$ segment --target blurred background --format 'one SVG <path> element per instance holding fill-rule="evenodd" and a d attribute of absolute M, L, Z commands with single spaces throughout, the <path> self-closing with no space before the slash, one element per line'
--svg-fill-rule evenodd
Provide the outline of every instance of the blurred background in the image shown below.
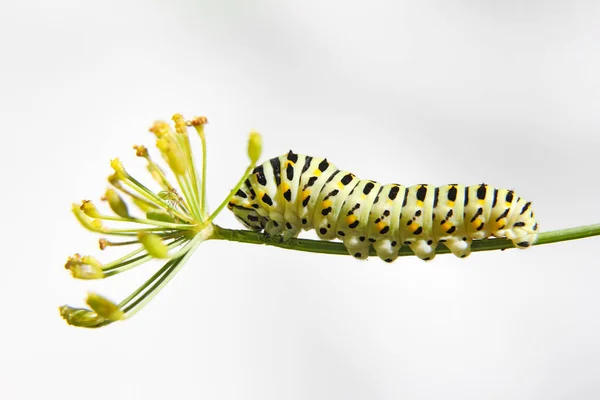
<path fill-rule="evenodd" d="M 600 117 L 600 3 L 592 1 L 184 1 L 90 1 L 3 2 L 0 14 L 0 101 L 3 133 L 0 150 L 3 186 L 0 371 L 0 398 L 125 399 L 186 398 L 227 399 L 594 399 L 600 398 L 600 270 L 597 238 L 503 252 L 476 253 L 464 260 L 444 255 L 427 264 L 411 256 L 388 265 L 375 258 L 362 263 L 349 257 L 308 254 L 237 243 L 208 242 L 151 304 L 131 320 L 94 331 L 69 327 L 58 316 L 57 305 L 82 305 L 88 289 L 119 301 L 152 274 L 152 265 L 101 282 L 75 281 L 62 265 L 74 251 L 111 260 L 111 252 L 99 254 L 95 235 L 84 231 L 70 214 L 70 204 L 85 198 L 97 200 L 105 191 L 110 159 L 119 156 L 129 169 L 142 168 L 130 146 L 155 141 L 147 129 L 155 119 L 169 119 L 174 112 L 209 117 L 208 201 L 214 208 L 238 180 L 246 165 L 247 131 L 257 128 L 264 136 L 264 159 L 293 151 L 324 157 L 364 178 L 407 184 L 486 183 L 515 190 L 533 203 L 542 231 L 600 222 L 598 168 Z M 240 227 L 226 211 L 216 221 L 224 227 Z"/>

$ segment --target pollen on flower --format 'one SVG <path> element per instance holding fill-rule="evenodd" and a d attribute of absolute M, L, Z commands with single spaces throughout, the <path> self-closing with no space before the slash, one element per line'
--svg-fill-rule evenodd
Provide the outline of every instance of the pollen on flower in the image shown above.
<path fill-rule="evenodd" d="M 144 158 L 148 158 L 149 155 L 146 147 L 142 145 L 134 145 L 133 147 L 136 151 L 136 156 Z"/>
<path fill-rule="evenodd" d="M 75 253 L 73 256 L 69 256 L 67 261 L 65 264 L 65 269 L 70 269 L 72 265 L 83 262 L 82 261 L 82 257 L 79 253 Z"/>
<path fill-rule="evenodd" d="M 189 126 L 199 126 L 204 125 L 208 123 L 208 119 L 207 118 L 203 116 L 198 116 L 200 117 L 194 117 L 193 119 L 186 122 Z"/>
<path fill-rule="evenodd" d="M 99 246 L 100 250 L 104 250 L 109 244 L 109 241 L 103 238 L 102 238 L 97 242 L 99 242 Z"/>
<path fill-rule="evenodd" d="M 163 121 L 156 121 L 153 125 L 149 130 L 149 131 L 153 133 L 159 138 L 172 132 L 172 130 L 169 124 Z"/>
<path fill-rule="evenodd" d="M 174 122 L 176 132 L 180 134 L 186 134 L 187 132 L 187 125 L 185 120 L 181 114 L 175 114 L 171 117 Z"/>
<path fill-rule="evenodd" d="M 87 216 L 94 218 L 99 218 L 100 214 L 93 203 L 89 200 L 83 200 L 81 205 L 80 208 Z"/>

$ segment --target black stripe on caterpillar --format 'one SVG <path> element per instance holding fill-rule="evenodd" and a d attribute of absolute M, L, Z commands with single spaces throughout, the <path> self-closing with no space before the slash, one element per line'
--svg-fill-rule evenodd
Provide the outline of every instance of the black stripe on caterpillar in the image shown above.
<path fill-rule="evenodd" d="M 371 244 L 381 259 L 390 262 L 396 259 L 401 246 L 408 245 L 416 256 L 424 260 L 433 260 L 438 243 L 442 243 L 457 257 L 469 256 L 472 241 L 492 236 L 511 240 L 517 248 L 528 248 L 536 241 L 538 229 L 530 203 L 515 194 L 512 190 L 495 188 L 485 184 L 470 186 L 451 184 L 439 187 L 423 184 L 408 187 L 397 184 L 382 184 L 369 180 L 361 180 L 351 173 L 339 170 L 325 159 L 290 153 L 270 160 L 257 167 L 230 201 L 228 207 L 247 228 L 273 235 L 282 235 L 284 240 L 297 236 L 301 230 L 315 229 L 319 237 L 326 240 L 341 239 L 349 253 L 359 259 L 367 258 Z"/>

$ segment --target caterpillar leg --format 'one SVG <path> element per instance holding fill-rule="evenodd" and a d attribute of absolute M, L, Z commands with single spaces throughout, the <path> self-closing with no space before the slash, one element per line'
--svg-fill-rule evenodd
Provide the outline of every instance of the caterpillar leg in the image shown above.
<path fill-rule="evenodd" d="M 289 221 L 285 223 L 282 234 L 283 240 L 286 241 L 292 238 L 296 238 L 301 230 L 301 226 Z"/>
<path fill-rule="evenodd" d="M 280 223 L 274 220 L 268 220 L 264 229 L 265 233 L 272 236 L 281 235 L 284 229 L 284 227 L 283 223 Z"/>
<path fill-rule="evenodd" d="M 393 262 L 397 258 L 400 247 L 397 242 L 398 241 L 386 239 L 381 239 L 372 244 L 378 255 L 383 261 L 389 262 Z"/>
<path fill-rule="evenodd" d="M 364 260 L 368 258 L 369 254 L 369 242 L 365 240 L 364 236 L 346 235 L 348 236 L 343 237 L 343 242 L 349 254 L 358 259 Z"/>
<path fill-rule="evenodd" d="M 461 238 L 455 237 L 450 237 L 443 242 L 443 243 L 454 255 L 458 257 L 463 258 L 467 257 L 471 252 L 471 247 L 472 239 L 466 236 Z"/>
<path fill-rule="evenodd" d="M 513 244 L 514 244 L 516 248 L 523 249 L 529 248 L 533 243 L 534 245 L 536 238 L 537 240 L 537 234 L 531 234 L 526 236 L 517 238 L 513 240 Z"/>
<path fill-rule="evenodd" d="M 381 186 L 375 198 L 369 216 L 368 229 L 368 239 L 372 244 L 379 257 L 386 262 L 392 262 L 398 257 L 398 253 L 401 246 L 398 232 L 403 201 L 406 193 L 406 187 L 395 184 L 388 184 Z"/>
<path fill-rule="evenodd" d="M 437 243 L 430 239 L 418 239 L 411 242 L 409 246 L 413 252 L 416 256 L 423 260 L 428 261 L 432 260 L 436 256 L 436 251 Z"/>
<path fill-rule="evenodd" d="M 507 199 L 505 210 L 499 219 L 502 225 L 492 234 L 497 237 L 505 237 L 513 242 L 516 248 L 524 249 L 530 247 L 537 239 L 538 223 L 536 222 L 534 214 L 531 208 L 531 202 L 527 202 L 520 197 L 518 197 L 511 191 L 501 190 L 500 193 L 505 194 Z"/>
<path fill-rule="evenodd" d="M 403 243 L 408 245 L 416 256 L 426 261 L 432 260 L 435 256 L 435 252 L 437 245 L 436 237 L 432 226 L 432 222 L 434 215 L 434 204 L 436 193 L 434 186 L 421 184 L 409 187 L 405 199 L 406 204 L 403 206 L 400 221 L 400 229 L 399 236 L 403 241 Z"/>

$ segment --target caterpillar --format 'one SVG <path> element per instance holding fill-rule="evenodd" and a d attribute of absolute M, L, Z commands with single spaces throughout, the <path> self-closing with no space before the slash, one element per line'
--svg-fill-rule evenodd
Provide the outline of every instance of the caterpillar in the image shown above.
<path fill-rule="evenodd" d="M 271 235 L 281 235 L 284 241 L 297 236 L 301 230 L 315 229 L 318 236 L 325 240 L 340 239 L 351 255 L 359 259 L 367 259 L 371 244 L 382 261 L 391 262 L 397 258 L 399 249 L 406 245 L 422 260 L 434 259 L 438 243 L 442 243 L 455 255 L 462 258 L 469 256 L 472 242 L 492 236 L 511 240 L 517 248 L 528 248 L 536 241 L 538 228 L 530 203 L 515 194 L 513 190 L 494 188 L 484 183 L 471 186 L 453 184 L 437 187 L 421 184 L 408 187 L 398 184 L 381 184 L 370 180 L 360 179 L 350 172 L 340 170 L 326 159 L 297 154 L 290 150 L 287 154 L 271 159 L 256 167 L 227 205 L 244 227 Z"/>

